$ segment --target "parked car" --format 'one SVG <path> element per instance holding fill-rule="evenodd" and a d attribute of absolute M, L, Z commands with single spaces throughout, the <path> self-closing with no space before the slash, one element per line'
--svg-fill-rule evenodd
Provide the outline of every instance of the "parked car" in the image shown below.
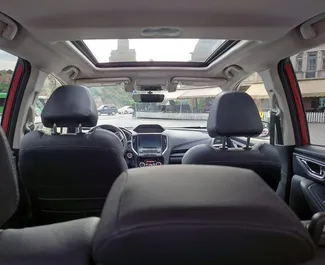
<path fill-rule="evenodd" d="M 106 114 L 109 115 L 116 115 L 114 114 L 118 113 L 118 111 L 116 107 L 117 106 L 111 105 L 101 105 L 98 109 L 98 115 Z"/>
<path fill-rule="evenodd" d="M 324 106 L 320 106 L 316 108 L 314 108 L 306 109 L 306 112 L 321 112 L 319 113 L 325 112 L 325 107 Z"/>
<path fill-rule="evenodd" d="M 125 106 L 123 107 L 119 109 L 118 108 L 118 113 L 121 114 L 133 114 L 134 110 L 129 106 Z"/>

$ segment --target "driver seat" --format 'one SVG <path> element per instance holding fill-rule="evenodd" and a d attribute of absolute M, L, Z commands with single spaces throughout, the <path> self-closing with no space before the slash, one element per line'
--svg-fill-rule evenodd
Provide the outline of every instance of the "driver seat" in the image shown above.
<path fill-rule="evenodd" d="M 75 85 L 67 85 L 57 88 L 48 100 L 41 115 L 43 126 L 53 129 L 51 135 L 41 131 L 33 131 L 26 134 L 22 140 L 19 155 L 19 166 L 21 178 L 30 196 L 33 220 L 36 220 L 36 225 L 54 223 L 91 216 L 99 216 L 110 188 L 115 180 L 127 167 L 123 154 L 123 148 L 118 138 L 111 132 L 101 129 L 86 133 L 82 132 L 82 127 L 91 127 L 96 126 L 98 118 L 95 102 L 88 88 Z M 57 131 L 57 127 L 78 128 L 78 132 L 74 133 L 62 134 Z"/>

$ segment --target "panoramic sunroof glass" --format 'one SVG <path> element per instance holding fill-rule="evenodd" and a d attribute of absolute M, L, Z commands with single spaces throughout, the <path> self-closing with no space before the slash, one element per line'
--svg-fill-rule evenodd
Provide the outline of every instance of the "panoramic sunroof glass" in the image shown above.
<path fill-rule="evenodd" d="M 137 62 L 205 62 L 226 40 L 202 39 L 158 39 L 111 39 L 89 40 L 83 40 L 84 43 L 98 62 L 99 63 Z"/>

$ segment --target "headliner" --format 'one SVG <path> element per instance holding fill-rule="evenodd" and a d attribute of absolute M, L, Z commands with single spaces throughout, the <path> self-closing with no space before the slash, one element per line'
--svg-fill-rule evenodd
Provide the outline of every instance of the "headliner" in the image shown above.
<path fill-rule="evenodd" d="M 314 16 L 325 11 L 325 0 L 319 0 L 303 0 L 274 0 L 270 1 L 250 0 L 235 1 L 223 0 L 203 0 L 199 1 L 191 0 L 137 0 L 136 4 L 131 0 L 65 0 L 47 1 L 35 0 L 24 1 L 1 0 L 1 11 L 14 19 L 35 35 L 43 40 L 75 40 L 97 38 L 138 38 L 142 28 L 157 26 L 176 26 L 181 28 L 182 33 L 181 37 L 210 38 L 226 39 L 273 40 L 283 35 L 296 26 Z"/>
<path fill-rule="evenodd" d="M 26 1 L 18 0 L 2 0 L 0 8 L 2 12 L 16 20 L 21 26 L 16 37 L 11 41 L 0 38 L 0 48 L 28 60 L 36 68 L 47 73 L 53 73 L 66 83 L 74 83 L 83 80 L 101 78 L 128 78 L 132 80 L 148 79 L 153 80 L 160 79 L 171 81 L 174 77 L 191 78 L 211 78 L 218 82 L 223 89 L 229 89 L 243 78 L 255 71 L 262 71 L 284 58 L 292 55 L 302 50 L 319 45 L 325 42 L 325 20 L 313 25 L 317 30 L 317 37 L 307 41 L 303 39 L 296 27 L 311 18 L 325 11 L 325 0 L 275 0 L 271 1 L 249 0 L 238 1 L 234 3 L 228 0 L 203 0 L 199 1 L 191 0 L 168 0 L 164 1 L 150 0 L 137 0 L 136 5 L 130 0 L 68 0 L 47 1 L 33 0 Z M 243 40 L 217 58 L 206 67 L 187 67 L 149 66 L 100 68 L 95 65 L 74 46 L 65 40 L 139 38 L 142 30 L 149 27 L 178 27 L 181 32 L 180 38 L 199 38 Z M 224 75 L 229 66 L 240 67 L 241 71 L 235 71 L 235 75 Z M 71 73 L 65 69 L 72 66 L 76 71 Z"/>

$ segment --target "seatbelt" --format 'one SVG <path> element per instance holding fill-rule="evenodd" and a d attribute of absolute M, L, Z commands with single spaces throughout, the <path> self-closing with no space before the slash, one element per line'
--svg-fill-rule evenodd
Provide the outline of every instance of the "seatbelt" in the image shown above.
<path fill-rule="evenodd" d="M 271 145 L 275 145 L 275 135 L 276 133 L 277 144 L 283 145 L 283 139 L 281 123 L 280 116 L 280 110 L 278 109 L 272 109 L 270 115 L 270 143 Z"/>

